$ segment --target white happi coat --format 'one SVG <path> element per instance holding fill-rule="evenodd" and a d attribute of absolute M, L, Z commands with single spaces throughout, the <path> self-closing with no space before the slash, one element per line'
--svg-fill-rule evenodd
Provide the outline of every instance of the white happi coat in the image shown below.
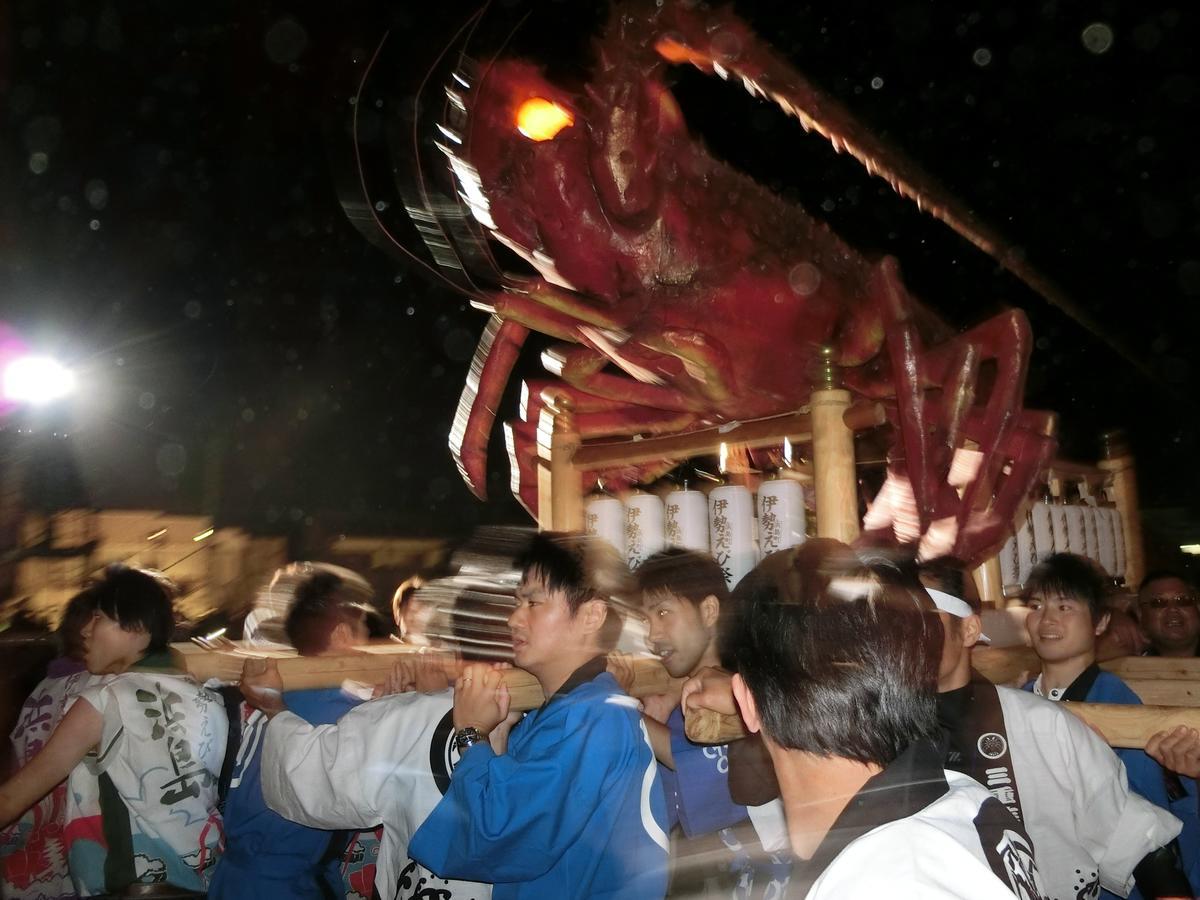
<path fill-rule="evenodd" d="M 1036 884 L 1003 882 L 988 864 L 974 820 L 984 802 L 992 796 L 974 780 L 957 772 L 945 771 L 949 791 L 917 813 L 874 828 L 845 847 L 810 887 L 805 900 L 839 900 L 884 897 L 894 900 L 1015 900 L 1038 900 Z M 1020 863 L 1028 861 L 1028 846 L 1020 836 L 1006 831 L 1001 845 L 994 849 L 1003 857 L 1016 857 Z"/>
<path fill-rule="evenodd" d="M 382 900 L 403 900 L 419 896 L 436 896 L 459 900 L 489 900 L 491 885 L 442 879 L 408 858 L 409 839 L 441 799 L 458 753 L 452 749 L 452 690 L 432 694 L 408 693 L 387 696 L 359 705 L 333 725 L 313 726 L 290 712 L 275 715 L 265 733 L 262 761 L 262 785 L 265 802 L 280 815 L 306 826 L 335 830 L 372 828 L 382 822 L 383 832 L 375 883 Z"/>
<path fill-rule="evenodd" d="M 1043 882 L 1052 898 L 1097 897 L 1100 886 L 1123 897 L 1133 888 L 1133 868 L 1150 852 L 1168 843 L 1178 835 L 1183 825 L 1174 816 L 1130 790 L 1124 765 L 1107 744 L 1083 722 L 1054 703 L 1024 691 L 998 687 L 999 696 L 1026 830 L 1033 842 Z"/>

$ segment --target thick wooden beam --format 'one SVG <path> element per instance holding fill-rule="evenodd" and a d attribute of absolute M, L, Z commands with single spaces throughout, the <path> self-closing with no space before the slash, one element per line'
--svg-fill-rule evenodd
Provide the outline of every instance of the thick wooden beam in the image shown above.
<path fill-rule="evenodd" d="M 721 443 L 738 444 L 754 449 L 780 443 L 786 438 L 794 444 L 806 443 L 812 440 L 812 421 L 809 412 L 798 412 L 724 426 L 715 426 L 679 434 L 615 441 L 587 442 L 580 445 L 573 458 L 576 469 L 590 470 L 620 465 L 629 465 L 665 459 L 682 459 L 716 452 Z M 863 401 L 848 407 L 843 420 L 853 432 L 881 425 L 887 420 L 883 404 L 871 401 Z"/>
<path fill-rule="evenodd" d="M 399 656 L 421 652 L 417 647 L 397 643 L 384 643 L 360 647 L 353 652 L 331 656 L 302 657 L 291 651 L 273 651 L 241 647 L 224 650 L 208 650 L 189 643 L 171 644 L 171 657 L 176 668 L 200 682 L 213 678 L 233 684 L 240 679 L 244 663 L 249 659 L 275 659 L 285 690 L 339 687 L 347 680 L 370 684 L 383 684 Z M 658 660 L 650 657 L 637 657 L 629 661 L 633 670 L 632 696 L 678 692 L 682 684 L 682 679 L 673 679 Z M 504 679 L 509 688 L 513 709 L 536 709 L 546 700 L 538 681 L 526 671 L 514 668 L 505 672 Z M 460 664 L 449 654 L 438 654 L 452 676 Z"/>
<path fill-rule="evenodd" d="M 1098 730 L 1110 745 L 1119 748 L 1143 749 L 1153 734 L 1181 725 L 1200 730 L 1200 710 L 1165 706 L 1135 706 L 1110 704 L 1064 703 L 1064 708 Z M 701 709 L 686 712 L 685 732 L 690 741 L 699 744 L 725 744 L 745 737 L 746 733 L 740 717 L 720 714 L 710 710 Z"/>

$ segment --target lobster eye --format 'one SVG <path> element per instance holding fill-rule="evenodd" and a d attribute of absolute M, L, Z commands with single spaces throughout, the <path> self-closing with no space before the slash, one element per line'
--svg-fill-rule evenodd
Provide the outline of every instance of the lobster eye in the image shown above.
<path fill-rule="evenodd" d="M 516 114 L 516 124 L 519 132 L 528 139 L 539 142 L 553 139 L 563 128 L 571 126 L 574 120 L 571 113 L 554 102 L 541 98 L 532 98 L 522 103 Z"/>

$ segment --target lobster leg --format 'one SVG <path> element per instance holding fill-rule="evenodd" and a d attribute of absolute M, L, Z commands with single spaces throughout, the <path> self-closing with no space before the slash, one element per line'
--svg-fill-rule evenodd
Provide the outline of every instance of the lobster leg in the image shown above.
<path fill-rule="evenodd" d="M 911 484 L 922 532 L 927 529 L 935 514 L 940 492 L 940 479 L 937 473 L 942 467 L 932 433 L 931 423 L 925 401 L 925 383 L 922 377 L 922 342 L 911 314 L 913 303 L 901 281 L 896 260 L 887 256 L 878 263 L 871 276 L 869 286 L 872 300 L 882 309 L 887 353 L 890 361 L 899 425 L 905 460 L 904 469 Z"/>
<path fill-rule="evenodd" d="M 1022 399 L 1032 343 L 1031 329 L 1024 312 L 1011 309 L 986 321 L 962 335 L 932 349 L 923 360 L 927 377 L 940 380 L 944 375 L 949 361 L 960 355 L 965 345 L 977 348 L 980 363 L 994 361 L 995 375 L 988 397 L 978 415 L 970 415 L 972 438 L 984 456 L 978 472 L 965 488 L 958 517 L 959 531 L 955 552 L 960 554 L 970 549 L 972 554 L 1001 539 L 1019 505 L 1024 499 L 1038 473 L 1038 468 L 1029 469 L 1025 455 L 1042 461 L 1055 445 L 1047 437 L 1021 429 L 1027 437 L 1018 441 L 1022 455 L 1013 455 L 1014 465 L 998 495 L 991 497 L 1010 454 L 1001 451 L 1015 427 L 1022 422 Z"/>
<path fill-rule="evenodd" d="M 499 403 L 513 367 L 529 331 L 521 324 L 493 315 L 480 338 L 460 400 L 449 438 L 449 446 L 458 468 L 467 485 L 480 500 L 486 499 L 487 467 L 487 445 Z"/>
<path fill-rule="evenodd" d="M 1021 405 L 1032 339 L 1027 319 L 1020 310 L 1009 310 L 956 337 L 926 351 L 910 315 L 913 303 L 902 284 L 894 258 L 884 258 L 873 273 L 870 290 L 885 314 L 888 354 L 892 370 L 905 463 L 923 533 L 956 504 L 954 554 L 971 559 L 1001 538 L 1055 444 L 1051 439 L 1021 426 L 1035 422 L 1039 417 L 1025 415 Z M 956 503 L 946 480 L 951 456 L 965 437 L 977 443 L 983 461 Z M 991 387 L 982 405 L 976 403 L 980 368 L 989 361 L 996 368 Z M 925 397 L 930 386 L 942 389 L 941 413 Z M 1006 463 L 1011 467 L 996 495 L 992 497 Z"/>
<path fill-rule="evenodd" d="M 650 433 L 671 433 L 684 430 L 696 421 L 697 416 L 691 413 L 663 410 L 591 396 L 585 392 L 554 381 L 541 380 L 527 383 L 524 387 L 521 419 L 505 423 L 505 435 L 512 475 L 511 492 L 535 518 L 537 510 L 538 437 L 543 411 L 552 397 L 565 395 L 572 402 L 575 427 L 581 439 Z M 608 486 L 620 489 L 644 480 L 657 477 L 675 465 L 676 460 L 664 460 L 602 472 L 581 472 L 582 486 L 586 489 L 602 478 Z"/>

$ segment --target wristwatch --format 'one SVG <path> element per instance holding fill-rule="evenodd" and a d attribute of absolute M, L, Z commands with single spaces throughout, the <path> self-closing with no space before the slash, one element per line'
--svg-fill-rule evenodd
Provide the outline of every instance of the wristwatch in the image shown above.
<path fill-rule="evenodd" d="M 475 744 L 486 740 L 485 736 L 478 731 L 474 726 L 466 726 L 455 733 L 454 738 L 454 744 L 460 754 L 464 753 L 468 748 Z"/>

